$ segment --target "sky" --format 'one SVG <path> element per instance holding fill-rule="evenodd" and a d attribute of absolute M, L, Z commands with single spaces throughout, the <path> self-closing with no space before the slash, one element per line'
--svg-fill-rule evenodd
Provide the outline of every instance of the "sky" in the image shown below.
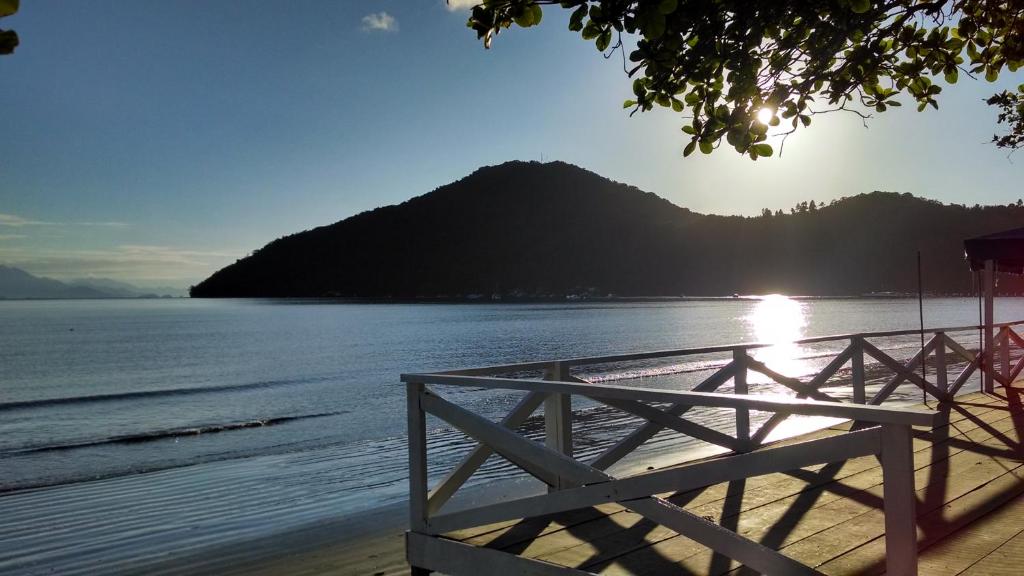
<path fill-rule="evenodd" d="M 20 12 L 0 23 L 19 32 L 22 46 L 0 63 L 0 262 L 55 278 L 108 277 L 144 285 L 188 286 L 276 238 L 420 195 L 489 165 L 515 160 L 563 160 L 659 195 L 701 213 L 755 215 L 764 207 L 784 210 L 803 200 L 827 201 L 874 190 L 906 192 L 946 202 L 1004 204 L 1023 196 L 1024 157 L 1010 155 L 987 144 L 996 130 L 994 113 L 982 99 L 1024 81 L 1024 73 L 1006 74 L 996 83 L 964 80 L 943 92 L 939 110 L 917 113 L 910 104 L 870 120 L 866 129 L 853 114 L 818 115 L 810 128 L 789 137 L 782 156 L 753 162 L 727 149 L 683 159 L 682 117 L 662 110 L 630 117 L 621 105 L 632 93 L 618 56 L 607 59 L 566 27 L 568 12 L 548 7 L 540 27 L 504 31 L 486 51 L 465 24 L 469 11 L 434 0 L 259 1 L 94 1 L 24 0 Z"/>

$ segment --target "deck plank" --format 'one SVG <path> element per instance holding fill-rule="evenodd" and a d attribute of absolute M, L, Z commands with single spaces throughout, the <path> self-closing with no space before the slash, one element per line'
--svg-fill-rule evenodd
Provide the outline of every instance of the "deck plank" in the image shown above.
<path fill-rule="evenodd" d="M 630 550 L 617 548 L 612 542 L 619 542 L 624 546 L 638 548 L 675 536 L 674 532 L 654 525 L 627 510 L 615 514 L 622 519 L 602 518 L 563 530 L 550 532 L 536 539 L 526 548 L 520 548 L 513 551 L 568 565 L 580 565 L 582 561 L 591 564 L 603 558 L 579 558 L 598 545 L 603 551 L 600 556 L 613 557 Z M 774 474 L 746 480 L 741 496 L 743 501 L 735 512 L 740 512 L 769 504 L 808 490 L 810 486 L 805 480 L 781 474 Z M 736 500 L 736 485 L 731 491 L 726 483 L 697 492 L 692 492 L 671 499 L 701 516 L 710 516 L 721 522 L 722 502 L 727 499 Z M 829 474 L 841 479 L 853 476 L 878 465 L 875 459 L 859 459 L 828 469 Z M 927 447 L 929 443 L 921 441 L 915 446 L 919 452 Z M 958 414 L 953 420 L 955 424 L 966 420 L 966 416 Z M 969 410 L 984 413 L 984 408 L 976 407 Z M 829 432 L 823 431 L 813 435 L 819 438 Z M 821 470 L 822 466 L 807 469 L 813 471 Z M 974 425 L 960 425 L 969 428 Z"/>
<path fill-rule="evenodd" d="M 929 565 L 936 573 L 955 574 L 976 565 L 1010 545 L 1009 541 L 1024 529 L 1024 514 L 989 514 L 1012 502 L 1024 508 L 1024 472 L 1020 447 L 1024 428 L 1024 409 L 997 396 L 972 393 L 960 397 L 946 424 L 916 434 L 913 447 L 923 568 Z M 831 465 L 810 467 L 794 474 L 772 474 L 729 484 L 722 484 L 671 496 L 675 503 L 828 573 L 873 573 L 884 569 L 884 517 L 881 511 L 882 480 L 877 458 L 867 457 Z M 543 519 L 507 523 L 468 530 L 454 536 L 466 543 L 493 548 L 570 567 L 577 567 L 605 574 L 653 574 L 669 567 L 676 573 L 721 574 L 740 567 L 695 543 L 612 503 Z M 790 440 L 786 443 L 842 433 L 846 426 L 840 425 Z M 995 530 L 971 529 L 977 521 L 993 522 L 989 517 L 1008 519 Z M 959 532 L 954 547 L 945 538 Z M 956 562 L 943 557 L 955 555 Z"/>
<path fill-rule="evenodd" d="M 605 514 L 596 514 L 591 511 L 584 511 L 571 517 L 558 517 L 554 519 L 541 519 L 525 522 L 521 526 L 514 521 L 468 531 L 472 535 L 467 538 L 465 534 L 448 535 L 474 544 L 501 547 L 521 554 L 522 547 L 512 550 L 524 540 L 549 535 L 557 535 L 560 531 L 589 523 L 597 523 L 592 529 L 598 534 L 604 533 L 603 529 L 608 523 L 604 521 Z M 762 494 L 769 502 L 786 494 L 772 484 L 787 483 L 797 490 L 806 489 L 806 482 L 795 480 L 785 475 L 770 475 L 748 479 L 745 483 L 746 499 Z M 728 486 L 724 484 L 690 492 L 673 500 L 678 504 L 684 504 L 690 511 L 701 505 L 721 501 L 726 497 Z M 951 423 L 961 422 L 967 418 L 967 414 L 983 413 L 992 409 L 994 399 L 982 396 L 978 405 L 964 404 L 963 413 L 954 413 L 950 418 Z M 780 445 L 820 438 L 846 430 L 849 425 L 843 424 L 778 443 Z M 859 470 L 849 467 L 843 469 L 835 478 L 840 479 Z M 510 538 L 513 525 L 522 536 L 518 538 Z M 617 514 L 631 514 L 619 506 Z M 927 444 L 918 442 L 915 447 L 920 450 Z M 585 534 L 588 528 L 580 527 L 575 530 Z M 820 470 L 822 465 L 806 469 L 810 471 Z"/>
<path fill-rule="evenodd" d="M 921 574 L 954 575 L 1019 574 L 1024 546 L 1024 414 L 1019 390 L 992 394 L 973 393 L 961 395 L 949 409 L 947 421 L 931 430 L 916 429 L 913 443 Z M 881 469 L 876 457 L 863 457 L 836 464 L 814 466 L 787 473 L 777 473 L 670 495 L 672 502 L 828 574 L 881 574 L 885 568 L 884 514 L 881 509 L 883 489 Z M 613 503 L 544 518 L 500 523 L 446 535 L 463 542 L 602 574 L 746 574 L 750 571 L 696 543 Z M 842 424 L 778 443 L 785 444 L 844 433 L 850 425 Z"/>
<path fill-rule="evenodd" d="M 881 504 L 881 471 L 873 467 L 842 480 L 840 484 L 849 491 L 850 497 L 839 496 L 824 486 L 776 501 L 753 510 L 743 512 L 730 526 L 744 535 L 777 549 L 781 546 L 783 552 L 815 567 L 833 556 L 880 535 L 883 531 L 882 512 L 873 507 Z M 963 491 L 975 488 L 1003 470 L 992 468 L 985 471 L 971 469 L 975 463 L 985 458 L 959 452 L 951 458 L 953 473 L 962 470 L 975 473 L 959 479 Z M 694 573 L 720 573 L 737 565 L 715 557 L 710 551 L 701 548 L 697 553 L 682 559 L 681 564 Z M 679 562 L 679 552 L 674 541 L 666 541 L 656 549 L 643 554 Z M 923 500 L 930 485 L 928 478 L 930 465 L 920 466 L 921 452 L 917 456 L 919 467 L 917 474 L 918 496 Z M 683 549 L 688 551 L 693 545 L 677 535 L 674 539 L 685 543 Z M 932 478 L 932 482 L 946 482 L 948 474 Z M 636 565 L 636 559 L 618 559 L 618 562 Z M 796 547 L 791 546 L 811 536 L 817 537 Z"/>

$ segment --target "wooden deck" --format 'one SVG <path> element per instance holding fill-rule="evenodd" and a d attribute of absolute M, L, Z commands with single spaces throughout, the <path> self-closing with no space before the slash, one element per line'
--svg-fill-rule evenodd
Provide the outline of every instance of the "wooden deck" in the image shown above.
<path fill-rule="evenodd" d="M 993 394 L 971 393 L 938 408 L 949 417 L 932 429 L 915 428 L 913 445 L 920 575 L 1024 574 L 1024 388 L 998 388 Z M 827 574 L 879 574 L 885 571 L 885 526 L 882 508 L 883 481 L 878 457 L 866 456 L 840 462 L 775 473 L 665 496 L 672 503 Z M 595 574 L 747 574 L 747 568 L 616 504 L 604 504 L 548 517 L 507 522 L 448 533 L 443 537 L 475 547 L 497 550 Z M 846 424 L 787 441 L 793 442 L 844 434 L 850 427 Z"/>

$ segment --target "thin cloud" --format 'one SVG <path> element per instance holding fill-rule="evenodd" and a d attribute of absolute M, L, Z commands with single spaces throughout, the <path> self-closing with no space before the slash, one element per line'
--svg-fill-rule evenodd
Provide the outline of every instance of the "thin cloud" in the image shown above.
<path fill-rule="evenodd" d="M 446 6 L 449 11 L 456 11 L 469 9 L 477 5 L 481 4 L 481 0 L 447 0 Z"/>
<path fill-rule="evenodd" d="M 26 238 L 26 236 L 21 234 L 0 234 L 0 241 L 7 240 L 13 240 Z"/>
<path fill-rule="evenodd" d="M 11 214 L 0 213 L 0 226 L 20 227 L 25 226 L 56 225 L 56 223 L 33 220 Z"/>
<path fill-rule="evenodd" d="M 114 227 L 119 228 L 131 226 L 127 223 L 114 221 L 95 221 L 73 222 L 59 222 L 36 220 L 12 214 L 8 214 L 0 213 L 0 226 L 15 227 L 38 226 L 74 226 L 97 227 Z"/>
<path fill-rule="evenodd" d="M 74 250 L 40 249 L 17 247 L 7 247 L 0 245 L 0 261 L 37 275 L 60 279 L 69 279 L 87 277 L 101 277 L 133 282 L 163 282 L 184 284 L 197 281 L 242 256 L 242 252 L 186 249 L 170 246 L 144 245 L 122 245 L 107 249 Z"/>
<path fill-rule="evenodd" d="M 105 221 L 103 222 L 81 222 L 69 223 L 72 225 L 92 227 L 108 227 L 119 228 L 128 227 L 131 225 L 123 222 L 111 221 Z"/>
<path fill-rule="evenodd" d="M 368 14 L 362 18 L 362 30 L 369 32 L 397 32 L 399 28 L 397 20 L 387 12 L 381 11 L 382 12 Z"/>

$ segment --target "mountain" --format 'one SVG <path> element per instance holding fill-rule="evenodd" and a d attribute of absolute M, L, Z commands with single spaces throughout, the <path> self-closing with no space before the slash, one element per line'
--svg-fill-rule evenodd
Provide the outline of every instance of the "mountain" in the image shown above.
<path fill-rule="evenodd" d="M 843 199 L 814 210 L 760 217 L 702 215 L 674 205 L 662 198 L 565 163 L 511 162 L 478 170 L 467 177 L 406 202 L 365 212 L 333 224 L 281 238 L 214 274 L 190 290 L 193 297 L 322 297 L 433 298 L 475 294 L 515 296 L 563 295 L 581 293 L 627 296 L 709 295 L 774 292 L 816 295 L 848 295 L 880 291 L 917 292 L 916 253 L 922 251 L 925 289 L 935 293 L 966 293 L 972 291 L 972 278 L 963 259 L 964 238 L 1024 225 L 1024 208 L 1018 206 L 972 207 L 949 205 L 904 194 L 876 192 Z M 1020 281 L 1003 282 L 1002 290 L 1020 290 Z"/>
<path fill-rule="evenodd" d="M 126 282 L 105 278 L 81 278 L 66 281 L 66 283 L 75 286 L 83 286 L 93 288 L 106 294 L 110 297 L 127 298 L 182 297 L 188 294 L 186 290 L 179 288 L 164 286 L 144 288 Z"/>
<path fill-rule="evenodd" d="M 72 298 L 102 298 L 109 297 L 105 293 L 87 286 L 72 286 L 53 279 L 37 277 L 17 268 L 0 265 L 0 298 L 13 299 L 38 298 L 43 299 Z"/>
<path fill-rule="evenodd" d="M 163 288 L 149 290 L 140 288 L 128 283 L 102 278 L 77 279 L 64 282 L 48 278 L 38 277 L 18 268 L 0 265 L 0 299 L 85 299 L 108 298 L 153 298 L 161 296 L 180 296 L 180 290 Z"/>

